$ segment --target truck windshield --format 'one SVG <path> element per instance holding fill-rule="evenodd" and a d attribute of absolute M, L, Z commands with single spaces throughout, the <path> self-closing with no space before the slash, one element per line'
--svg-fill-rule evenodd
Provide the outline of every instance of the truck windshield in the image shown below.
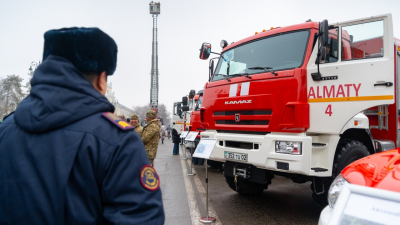
<path fill-rule="evenodd" d="M 229 76 L 230 77 L 240 76 L 242 74 L 252 74 L 263 73 L 267 70 L 261 68 L 269 67 L 271 71 L 290 69 L 300 67 L 303 63 L 309 36 L 309 29 L 295 32 L 281 34 L 254 41 L 241 45 L 223 53 L 219 61 L 212 80 L 215 81 L 225 79 Z M 261 69 L 254 69 L 258 67 Z"/>

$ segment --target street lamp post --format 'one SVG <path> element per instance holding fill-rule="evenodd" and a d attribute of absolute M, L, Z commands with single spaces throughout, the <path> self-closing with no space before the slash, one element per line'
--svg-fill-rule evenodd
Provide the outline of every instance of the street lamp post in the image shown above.
<path fill-rule="evenodd" d="M 39 62 L 39 63 L 38 63 L 34 61 L 32 61 L 29 68 L 30 74 L 32 77 L 33 75 L 33 73 L 37 68 L 40 64 L 40 61 Z"/>
<path fill-rule="evenodd" d="M 31 87 L 30 82 L 33 76 L 34 72 L 40 64 L 41 63 L 39 60 L 39 63 L 34 61 L 32 61 L 28 70 L 29 70 L 29 73 L 28 74 L 30 77 L 25 86 L 27 89 L 27 94 L 31 93 L 30 92 Z"/>

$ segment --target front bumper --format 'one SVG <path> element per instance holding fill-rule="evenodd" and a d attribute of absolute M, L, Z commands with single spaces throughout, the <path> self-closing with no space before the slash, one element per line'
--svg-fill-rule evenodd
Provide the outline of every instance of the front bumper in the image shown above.
<path fill-rule="evenodd" d="M 237 161 L 242 163 L 249 164 L 256 166 L 257 168 L 283 172 L 315 176 L 315 172 L 310 169 L 312 142 L 312 138 L 305 135 L 305 133 L 296 134 L 290 133 L 270 133 L 266 135 L 241 134 L 231 133 L 219 133 L 214 130 L 201 132 L 202 137 L 214 138 L 218 140 L 209 159 L 225 163 L 224 152 L 243 153 L 248 155 L 247 162 Z M 275 141 L 294 141 L 302 143 L 302 155 L 295 155 L 276 153 L 275 150 Z M 257 146 L 256 148 L 250 149 L 233 148 L 226 145 L 227 141 L 230 141 L 244 143 L 253 143 L 253 146 Z M 287 168 L 282 169 L 282 164 L 287 166 Z M 326 176 L 323 172 L 317 175 Z M 229 161 L 234 161 L 236 160 L 229 159 Z"/>

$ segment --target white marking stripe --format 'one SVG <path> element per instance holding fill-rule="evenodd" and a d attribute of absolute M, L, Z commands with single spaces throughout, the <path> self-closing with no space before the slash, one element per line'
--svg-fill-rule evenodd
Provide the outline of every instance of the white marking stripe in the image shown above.
<path fill-rule="evenodd" d="M 201 217 L 199 208 L 200 202 L 197 202 L 193 187 L 191 182 L 189 179 L 187 166 L 186 162 L 191 162 L 191 158 L 190 157 L 188 161 L 181 159 L 181 163 L 184 180 L 187 193 L 188 200 L 191 217 L 192 221 L 192 225 L 201 225 L 203 224 L 199 221 Z M 201 204 L 202 202 L 204 209 L 206 204 L 205 201 L 206 193 L 200 180 L 198 176 L 194 176 L 194 179 L 196 187 L 199 193 L 202 197 L 201 200 Z M 209 200 L 209 216 L 212 217 L 216 218 L 216 221 L 212 224 L 217 225 L 221 225 L 221 223 L 211 202 Z M 179 155 L 183 157 L 183 155 L 185 150 L 181 148 L 180 147 Z M 196 169 L 192 168 L 192 173 L 196 174 L 195 170 Z"/>
<path fill-rule="evenodd" d="M 242 83 L 241 88 L 240 96 L 244 96 L 249 94 L 249 90 L 250 82 L 244 82 L 246 83 Z"/>
<path fill-rule="evenodd" d="M 191 182 L 187 176 L 188 172 L 186 168 L 186 164 L 184 159 L 183 161 L 181 158 L 181 164 L 183 175 L 185 186 L 186 188 L 188 201 L 191 219 L 192 221 L 192 225 L 198 224 L 202 224 L 199 221 L 201 217 L 200 215 L 200 211 L 196 200 L 194 190 L 192 186 Z M 183 150 L 181 147 L 180 152 L 180 156 L 183 156 L 182 150 Z"/>
<path fill-rule="evenodd" d="M 234 84 L 230 85 L 229 97 L 233 97 L 236 96 L 237 90 L 237 88 L 238 84 Z"/>

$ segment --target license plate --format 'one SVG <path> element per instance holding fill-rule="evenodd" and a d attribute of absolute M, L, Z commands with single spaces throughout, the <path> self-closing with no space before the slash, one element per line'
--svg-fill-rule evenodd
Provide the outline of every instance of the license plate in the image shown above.
<path fill-rule="evenodd" d="M 243 161 L 247 162 L 248 154 L 238 153 L 230 152 L 226 152 L 225 150 L 224 154 L 224 158 L 227 159 L 231 159 L 239 161 Z"/>

